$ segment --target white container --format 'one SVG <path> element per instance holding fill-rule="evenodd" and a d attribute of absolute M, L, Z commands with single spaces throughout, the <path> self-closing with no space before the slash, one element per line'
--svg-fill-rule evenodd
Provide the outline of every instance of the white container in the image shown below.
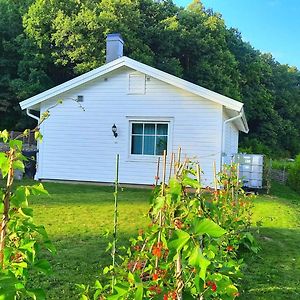
<path fill-rule="evenodd" d="M 234 156 L 234 162 L 239 164 L 239 175 L 243 182 L 243 186 L 250 188 L 258 189 L 262 188 L 263 180 L 263 155 L 259 154 L 243 154 L 239 153 Z"/>

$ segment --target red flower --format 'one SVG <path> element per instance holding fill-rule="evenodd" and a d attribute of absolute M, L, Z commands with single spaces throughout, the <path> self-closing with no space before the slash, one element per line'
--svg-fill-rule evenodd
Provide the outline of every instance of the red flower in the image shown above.
<path fill-rule="evenodd" d="M 152 254 L 157 257 L 160 258 L 162 255 L 162 243 L 157 243 L 157 244 L 153 246 L 152 250 Z"/>
<path fill-rule="evenodd" d="M 233 251 L 234 249 L 234 247 L 230 245 L 229 246 L 228 245 L 226 249 L 228 250 L 226 251 Z"/>
<path fill-rule="evenodd" d="M 155 292 L 156 294 L 160 294 L 162 292 L 161 288 L 157 285 L 153 285 L 149 287 L 148 290 L 151 291 Z"/>
<path fill-rule="evenodd" d="M 153 279 L 154 281 L 158 280 L 159 276 L 157 273 L 154 273 L 153 275 Z"/>
<path fill-rule="evenodd" d="M 174 221 L 174 225 L 176 229 L 182 229 L 183 225 L 182 221 L 178 219 L 177 219 Z"/>
<path fill-rule="evenodd" d="M 175 291 L 172 291 L 168 292 L 168 294 L 164 294 L 163 300 L 167 300 L 171 299 L 172 300 L 176 300 L 177 298 L 177 293 Z"/>
<path fill-rule="evenodd" d="M 213 283 L 211 287 L 211 288 L 214 293 L 217 289 L 217 287 L 215 283 Z"/>
<path fill-rule="evenodd" d="M 208 281 L 207 284 L 207 286 L 211 287 L 211 289 L 214 293 L 217 289 L 217 285 L 212 281 Z"/>

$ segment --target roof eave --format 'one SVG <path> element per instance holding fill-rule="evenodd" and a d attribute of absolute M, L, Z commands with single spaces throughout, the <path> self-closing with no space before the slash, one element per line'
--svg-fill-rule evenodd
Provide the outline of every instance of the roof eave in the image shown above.
<path fill-rule="evenodd" d="M 47 100 L 56 95 L 61 94 L 71 89 L 81 85 L 102 75 L 106 73 L 114 70 L 124 65 L 125 63 L 125 56 L 115 60 L 100 67 L 83 74 L 70 80 L 52 88 L 36 95 L 25 100 L 19 103 L 22 110 L 29 108 L 45 100 Z"/>

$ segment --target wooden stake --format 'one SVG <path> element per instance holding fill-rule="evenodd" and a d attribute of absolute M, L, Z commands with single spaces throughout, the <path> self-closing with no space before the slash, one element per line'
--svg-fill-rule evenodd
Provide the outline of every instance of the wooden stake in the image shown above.
<path fill-rule="evenodd" d="M 166 150 L 164 150 L 163 155 L 163 168 L 162 172 L 163 170 L 162 175 L 162 187 L 161 192 L 163 197 L 165 189 L 166 172 Z"/>
<path fill-rule="evenodd" d="M 169 182 L 172 176 L 173 160 L 175 164 L 175 156 L 173 152 L 172 152 L 171 156 L 170 165 L 169 178 Z"/>
<path fill-rule="evenodd" d="M 164 196 L 165 192 L 165 186 L 166 168 L 166 150 L 164 150 L 163 155 L 163 164 L 162 177 L 161 192 L 161 196 Z M 159 229 L 157 241 L 158 244 L 161 243 L 161 233 L 163 222 L 163 217 L 162 210 L 161 208 L 158 214 L 159 222 Z M 156 257 L 155 264 L 155 269 L 159 268 L 158 267 L 159 259 L 160 258 Z"/>
<path fill-rule="evenodd" d="M 176 286 L 177 300 L 183 300 L 183 298 L 182 291 L 184 287 L 184 283 L 182 279 L 182 268 L 181 257 L 181 253 L 179 252 L 177 253 L 178 257 L 176 261 L 176 275 L 175 273 L 176 281 Z"/>
<path fill-rule="evenodd" d="M 197 163 L 196 167 L 197 175 L 197 180 L 199 184 L 201 187 L 201 178 L 200 171 L 201 173 L 200 168 L 200 167 L 198 163 Z M 197 189 L 197 194 L 199 194 L 201 189 L 200 187 Z"/>
<path fill-rule="evenodd" d="M 159 178 L 159 173 L 160 169 L 159 171 L 160 167 L 160 157 L 158 157 L 157 166 L 157 171 L 155 181 L 155 186 L 159 185 L 158 184 Z"/>
<path fill-rule="evenodd" d="M 214 182 L 214 186 L 216 192 L 217 190 L 217 182 L 216 167 L 216 163 L 217 162 L 213 161 L 213 170 Z"/>
<path fill-rule="evenodd" d="M 117 154 L 116 157 L 116 173 L 115 182 L 114 201 L 114 225 L 113 234 L 112 253 L 112 264 L 113 268 L 112 283 L 112 294 L 114 291 L 114 283 L 115 279 L 114 275 L 115 269 L 116 246 L 117 236 L 118 216 L 118 195 L 119 175 L 119 154 Z"/>
<path fill-rule="evenodd" d="M 178 171 L 179 166 L 180 168 L 181 153 L 181 147 L 178 147 L 177 160 L 174 164 L 174 174 L 176 175 Z"/>

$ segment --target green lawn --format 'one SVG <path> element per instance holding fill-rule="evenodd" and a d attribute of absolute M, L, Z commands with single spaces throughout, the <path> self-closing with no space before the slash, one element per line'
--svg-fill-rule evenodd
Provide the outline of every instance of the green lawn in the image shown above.
<path fill-rule="evenodd" d="M 112 230 L 113 212 L 114 206 L 113 187 L 108 187 L 88 185 L 81 185 L 50 183 L 44 184 L 50 194 L 49 198 L 44 196 L 32 200 L 35 218 L 35 223 L 44 224 L 50 237 L 57 249 L 57 256 L 50 258 L 54 270 L 53 275 L 35 278 L 47 291 L 48 299 L 76 299 L 77 290 L 75 286 L 76 283 L 93 284 L 102 272 L 102 268 L 110 262 L 110 255 L 105 252 L 108 241 L 103 235 L 107 229 Z M 148 200 L 152 190 L 134 189 L 127 189 L 119 193 L 119 231 L 120 243 L 126 242 L 129 238 L 137 233 L 138 229 L 146 225 L 147 220 L 145 216 L 148 208 Z"/>
<path fill-rule="evenodd" d="M 287 187 L 279 185 L 274 185 L 270 196 L 266 195 L 258 196 L 255 202 L 253 221 L 262 221 L 262 225 L 259 236 L 259 240 L 262 250 L 257 256 L 246 255 L 247 267 L 245 271 L 245 278 L 243 284 L 244 290 L 241 299 L 270 299 L 274 300 L 291 299 L 300 299 L 300 196 Z"/>
<path fill-rule="evenodd" d="M 101 235 L 107 229 L 112 229 L 113 211 L 113 188 L 109 187 L 50 183 L 44 184 L 52 196 L 32 200 L 36 223 L 44 224 L 58 251 L 58 255 L 51 259 L 54 273 L 47 277 L 38 277 L 34 278 L 47 290 L 48 299 L 76 299 L 76 283 L 92 284 L 102 272 L 103 266 L 109 262 L 110 256 L 104 252 L 108 241 Z M 240 299 L 300 299 L 300 196 L 281 186 L 275 186 L 272 191 L 272 196 L 263 195 L 256 198 L 255 203 L 253 221 L 262 221 L 259 238 L 262 250 L 257 256 L 245 254 L 247 266 L 244 280 L 242 284 L 243 289 Z M 129 237 L 136 234 L 137 229 L 146 226 L 147 220 L 145 216 L 148 206 L 148 200 L 151 190 L 127 189 L 119 193 L 120 227 L 120 243 L 126 243 Z"/>

